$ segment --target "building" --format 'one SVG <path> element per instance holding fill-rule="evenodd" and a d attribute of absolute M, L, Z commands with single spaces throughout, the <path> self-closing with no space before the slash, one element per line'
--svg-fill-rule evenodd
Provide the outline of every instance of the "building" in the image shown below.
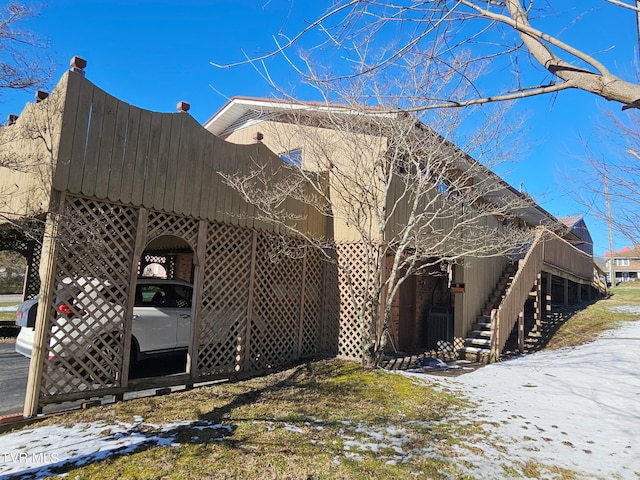
<path fill-rule="evenodd" d="M 613 268 L 615 276 L 615 284 L 622 282 L 638 280 L 640 277 L 640 246 L 636 246 L 634 247 L 624 247 L 621 251 L 614 252 L 613 259 L 614 261 Z M 605 252 L 605 269 L 609 278 L 611 270 L 611 259 L 610 252 Z"/>
<path fill-rule="evenodd" d="M 362 296 L 393 273 L 395 262 L 413 256 L 418 267 L 382 307 L 391 311 L 388 348 L 470 356 L 482 361 L 498 358 L 514 328 L 524 322 L 525 304 L 534 297 L 536 322 L 553 298 L 564 304 L 592 296 L 593 259 L 552 231 L 557 220 L 464 153 L 404 114 L 353 127 L 354 112 L 337 106 L 316 106 L 295 117 L 298 104 L 234 98 L 202 128 L 187 112 L 189 106 L 181 101 L 178 114 L 150 112 L 127 104 L 99 89 L 84 76 L 83 63 L 75 60 L 49 97 L 27 105 L 21 115 L 0 128 L 0 156 L 20 161 L 24 168 L 1 167 L 0 190 L 13 192 L 4 199 L 4 224 L 0 230 L 0 246 L 23 253 L 28 259 L 25 299 L 40 295 L 33 347 L 24 416 L 32 416 L 48 404 L 108 395 L 120 398 L 128 391 L 254 375 L 311 358 L 339 356 L 360 361 L 367 352 L 361 312 L 355 311 L 350 291 Z M 164 265 L 167 276 L 181 277 L 193 283 L 190 332 L 179 332 L 190 340 L 183 372 L 165 378 L 129 379 L 128 363 L 135 340 L 132 335 L 133 297 L 138 275 L 152 262 Z M 110 313 L 109 329 L 94 339 L 101 324 L 79 326 L 67 335 L 102 347 L 90 354 L 58 339 L 57 297 L 61 287 L 71 305 L 79 295 L 68 280 L 90 278 L 103 283 L 95 305 L 82 305 L 85 310 L 113 304 L 121 306 Z M 411 220 L 411 204 L 401 181 L 410 177 L 429 187 L 418 208 L 431 214 L 428 222 L 417 222 L 415 235 L 397 255 L 395 238 Z M 346 135 L 363 141 L 351 180 L 340 185 L 332 172 L 354 151 Z M 374 230 L 365 246 L 356 230 L 372 225 L 362 206 L 392 211 L 382 229 Z M 390 174 L 386 198 L 376 188 L 358 191 L 373 167 Z M 251 199 L 233 177 L 243 172 L 264 183 Z M 497 250 L 487 237 L 473 236 L 483 231 L 500 232 L 517 250 Z M 388 136 L 388 122 L 409 128 L 413 142 L 399 146 L 400 137 Z M 365 255 L 379 251 L 384 275 L 371 279 Z M 447 253 L 467 243 L 476 244 L 474 255 L 462 253 L 448 260 Z M 347 274 L 323 254 L 339 255 L 352 267 Z M 353 221 L 336 210 L 354 208 L 364 215 Z M 279 218 L 264 216 L 264 204 L 276 204 Z M 321 200 L 328 194 L 335 198 L 331 212 Z M 298 163 L 307 169 L 303 181 L 296 174 Z M 401 161 L 385 171 L 395 153 Z M 332 148 L 328 164 L 325 149 L 327 139 Z M 469 193 L 474 202 L 460 201 Z M 311 248 L 322 241 L 326 249 Z M 289 141 L 278 142 L 278 133 Z"/>
<path fill-rule="evenodd" d="M 583 217 L 574 216 L 572 217 L 563 217 L 558 219 L 560 223 L 564 225 L 568 230 L 563 236 L 573 245 L 577 248 L 592 256 L 593 256 L 593 241 Z"/>
<path fill-rule="evenodd" d="M 393 301 L 393 319 L 390 326 L 391 348 L 403 351 L 431 350 L 437 353 L 442 347 L 452 352 L 460 352 L 474 359 L 485 359 L 499 355 L 534 285 L 538 288 L 537 317 L 542 318 L 542 290 L 550 305 L 552 295 L 563 304 L 578 301 L 592 295 L 593 265 L 589 233 L 584 222 L 576 220 L 571 228 L 561 228 L 558 220 L 492 172 L 479 166 L 473 159 L 420 124 L 416 135 L 428 135 L 431 142 L 412 150 L 431 161 L 429 150 L 440 152 L 456 160 L 439 164 L 442 171 L 455 170 L 459 183 L 469 183 L 483 193 L 471 201 L 492 205 L 483 217 L 485 224 L 499 230 L 506 224 L 517 225 L 524 231 L 545 227 L 546 255 L 535 260 L 518 294 L 511 294 L 512 304 L 500 301 L 518 270 L 512 266 L 517 255 L 489 255 L 478 250 L 456 260 L 453 265 L 440 264 L 440 276 L 431 271 L 413 276 L 404 284 Z M 341 106 L 243 97 L 234 97 L 205 123 L 205 128 L 230 142 L 241 144 L 263 143 L 287 161 L 308 169 L 348 162 L 355 150 L 363 151 L 357 165 L 365 164 L 390 145 L 406 142 L 402 129 L 382 129 L 379 124 L 399 122 L 401 118 L 388 114 L 381 115 L 372 108 L 357 112 Z M 361 235 L 341 219 L 334 217 L 332 221 L 333 240 L 341 247 L 354 253 Z M 342 308 L 340 316 L 340 332 L 352 332 L 357 322 L 352 313 Z M 339 355 L 349 357 L 361 355 L 357 348 L 341 346 L 358 344 L 358 334 L 354 333 L 350 342 L 339 342 Z M 429 173 L 437 178 L 436 183 L 445 186 L 440 193 L 446 196 L 448 185 L 455 181 L 448 174 L 436 175 L 433 164 Z M 499 335 L 485 331 L 497 322 L 490 318 L 494 315 L 505 315 L 504 325 Z M 406 201 L 386 198 L 388 208 L 406 209 Z M 430 252 L 433 257 L 447 258 L 446 248 L 441 245 Z M 520 257 L 532 258 L 533 245 L 522 245 Z M 406 217 L 400 215 L 390 220 L 392 227 L 406 224 Z M 390 243 L 395 232 L 385 232 L 370 240 L 374 242 L 383 236 Z M 376 118 L 369 123 L 352 119 L 363 115 Z M 339 192 L 344 188 L 344 182 L 336 182 L 330 186 Z M 434 212 L 434 218 L 448 217 L 448 212 Z M 387 138 L 389 130 L 404 138 Z M 455 222 L 442 227 L 454 231 Z M 368 142 L 361 139 L 365 134 L 372 137 Z M 477 244 L 492 240 L 477 238 Z M 455 239 L 449 237 L 446 242 L 455 243 Z M 553 253 L 554 243 L 559 250 Z M 500 309 L 507 306 L 510 311 Z"/>

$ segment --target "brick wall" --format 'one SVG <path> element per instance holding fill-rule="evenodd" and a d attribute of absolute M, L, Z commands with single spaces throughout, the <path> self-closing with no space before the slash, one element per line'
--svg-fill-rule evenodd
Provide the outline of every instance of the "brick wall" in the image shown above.
<path fill-rule="evenodd" d="M 182 280 L 193 283 L 192 273 L 193 271 L 193 256 L 192 252 L 187 254 L 180 254 L 176 255 L 175 266 L 175 277 Z"/>

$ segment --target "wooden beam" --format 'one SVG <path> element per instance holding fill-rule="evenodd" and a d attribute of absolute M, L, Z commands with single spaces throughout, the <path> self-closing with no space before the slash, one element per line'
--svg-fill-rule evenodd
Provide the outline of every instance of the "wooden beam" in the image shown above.
<path fill-rule="evenodd" d="M 520 353 L 524 353 L 524 313 L 525 312 L 521 311 L 518 316 L 518 349 Z"/>
<path fill-rule="evenodd" d="M 202 287 L 204 283 L 204 276 L 206 253 L 207 236 L 209 223 L 205 220 L 200 220 L 198 233 L 197 248 L 194 257 L 195 270 L 194 274 L 193 297 L 195 300 L 192 306 L 192 315 L 191 324 L 192 336 L 187 357 L 187 373 L 194 377 L 197 371 L 197 360 L 199 344 L 201 311 L 202 307 Z"/>
<path fill-rule="evenodd" d="M 40 269 L 41 282 L 39 307 L 37 311 L 36 323 L 24 405 L 23 416 L 29 418 L 34 416 L 38 413 L 42 378 L 44 371 L 44 363 L 48 348 L 48 317 L 51 312 L 49 301 L 53 299 L 54 292 L 56 288 L 55 282 L 56 272 L 57 253 L 59 246 L 57 241 L 60 218 L 60 214 L 65 200 L 65 193 L 53 191 L 51 198 L 50 209 L 52 210 L 47 219 L 43 241 Z"/>
<path fill-rule="evenodd" d="M 300 304 L 300 308 L 298 328 L 297 358 L 300 358 L 302 350 L 303 334 L 304 325 L 305 303 L 305 290 L 306 286 L 307 266 L 307 249 L 305 248 L 304 252 L 301 285 Z"/>
<path fill-rule="evenodd" d="M 129 374 L 132 330 L 133 312 L 135 301 L 135 291 L 137 283 L 137 277 L 138 261 L 141 257 L 144 251 L 146 245 L 147 233 L 148 209 L 140 208 L 138 212 L 138 220 L 135 233 L 136 237 L 133 254 L 132 262 L 129 277 L 129 284 L 126 314 L 124 324 L 124 347 L 121 386 L 126 387 L 129 380 Z"/>
<path fill-rule="evenodd" d="M 542 319 L 542 276 L 539 272 L 536 279 L 535 288 L 534 318 L 536 331 L 541 327 Z"/>
<path fill-rule="evenodd" d="M 252 233 L 253 237 L 252 242 L 251 265 L 250 268 L 249 291 L 247 309 L 247 318 L 244 343 L 244 361 L 241 357 L 237 365 L 244 364 L 244 369 L 248 370 L 250 366 L 249 361 L 250 363 L 249 355 L 251 336 L 251 328 L 253 320 L 253 299 L 255 283 L 256 262 L 257 244 L 257 238 L 258 232 L 254 230 Z"/>

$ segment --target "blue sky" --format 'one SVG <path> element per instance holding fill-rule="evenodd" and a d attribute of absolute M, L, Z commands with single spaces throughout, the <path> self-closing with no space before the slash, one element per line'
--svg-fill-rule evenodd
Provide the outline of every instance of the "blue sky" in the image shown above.
<path fill-rule="evenodd" d="M 49 41 L 48 54 L 59 66 L 52 83 L 56 82 L 74 54 L 88 59 L 87 78 L 111 94 L 140 107 L 158 111 L 175 111 L 175 104 L 184 99 L 191 104 L 190 113 L 202 124 L 233 95 L 270 96 L 272 92 L 268 85 L 252 67 L 244 66 L 226 70 L 215 68 L 210 62 L 223 63 L 241 60 L 245 52 L 250 55 L 271 50 L 274 45 L 272 38 L 282 28 L 290 32 L 322 12 L 329 2 L 309 2 L 282 0 L 211 0 L 156 1 L 128 0 L 94 1 L 57 0 L 41 10 L 39 17 L 30 21 L 24 26 Z M 527 119 L 523 142 L 528 146 L 524 154 L 501 173 L 517 189 L 520 185 L 551 213 L 557 216 L 584 215 L 595 242 L 595 254 L 601 254 L 608 249 L 607 227 L 588 214 L 588 208 L 575 202 L 572 197 L 568 180 L 580 166 L 579 157 L 583 152 L 580 136 L 595 141 L 594 127 L 609 107 L 618 114 L 620 107 L 581 92 L 564 91 L 558 95 L 521 100 L 516 106 L 516 113 Z M 638 57 L 637 33 L 634 14 L 606 6 L 603 0 L 563 0 L 559 17 L 547 17 L 542 25 L 552 33 L 562 31 L 562 38 L 598 56 L 615 73 L 629 79 L 633 78 L 634 64 Z M 0 98 L 0 119 L 21 111 L 25 103 L 33 99 L 33 92 L 3 92 Z M 306 100 L 311 91 L 297 85 L 294 72 L 275 62 L 271 71 L 277 82 Z M 616 250 L 628 243 L 619 238 Z M 337 59 L 327 52 L 327 62 Z M 504 74 L 497 70 L 494 75 Z"/>

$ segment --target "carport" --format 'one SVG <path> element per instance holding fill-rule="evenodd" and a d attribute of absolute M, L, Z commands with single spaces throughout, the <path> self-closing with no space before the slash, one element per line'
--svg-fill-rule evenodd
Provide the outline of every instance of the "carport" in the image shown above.
<path fill-rule="evenodd" d="M 7 202 L 11 225 L 42 218 L 41 241 L 20 243 L 31 264 L 27 296 L 40 295 L 33 355 L 31 359 L 24 415 L 30 418 L 47 404 L 112 395 L 120 398 L 125 392 L 156 386 L 187 385 L 210 380 L 256 374 L 306 358 L 335 354 L 337 316 L 327 311 L 322 301 L 326 270 L 318 249 L 308 248 L 303 240 L 287 235 L 284 228 L 259 218 L 255 211 L 218 173 L 247 172 L 258 164 L 276 178 L 288 175 L 286 165 L 262 144 L 243 146 L 227 143 L 202 128 L 187 112 L 186 103 L 179 104 L 180 112 L 171 114 L 152 112 L 136 108 L 102 91 L 85 78 L 81 63 L 77 58 L 49 97 L 27 106 L 20 116 L 1 129 L 0 154 L 16 159 L 16 164 L 2 167 L 2 185 L 16 187 Z M 167 275 L 193 282 L 191 341 L 184 373 L 151 379 L 128 379 L 128 367 L 132 325 L 133 299 L 137 277 L 149 263 L 165 263 Z M 68 280 L 94 279 L 110 287 L 98 292 L 96 310 L 113 303 L 123 307 L 114 312 L 110 328 L 94 339 L 99 326 L 83 324 L 64 334 L 73 338 L 82 349 L 63 347 L 54 332 L 61 327 L 55 301 L 61 290 L 73 297 Z M 285 206 L 292 214 L 292 221 L 314 238 L 324 237 L 326 218 L 292 199 Z M 39 264 L 39 282 L 33 278 Z"/>

